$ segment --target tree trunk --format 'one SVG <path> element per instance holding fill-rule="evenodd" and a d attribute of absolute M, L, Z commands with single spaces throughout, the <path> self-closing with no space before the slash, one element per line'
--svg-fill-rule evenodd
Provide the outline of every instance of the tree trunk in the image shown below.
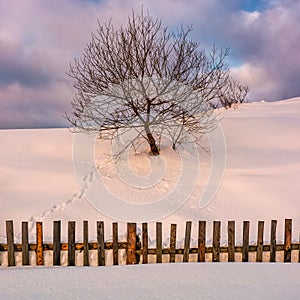
<path fill-rule="evenodd" d="M 145 125 L 145 129 L 147 136 L 148 142 L 150 146 L 151 152 L 152 155 L 156 156 L 160 154 L 154 138 L 150 130 L 149 126 Z"/>
<path fill-rule="evenodd" d="M 153 133 L 147 133 L 148 141 L 149 144 L 151 149 L 151 152 L 154 156 L 155 154 L 155 156 L 160 154 L 154 138 L 152 134 Z"/>

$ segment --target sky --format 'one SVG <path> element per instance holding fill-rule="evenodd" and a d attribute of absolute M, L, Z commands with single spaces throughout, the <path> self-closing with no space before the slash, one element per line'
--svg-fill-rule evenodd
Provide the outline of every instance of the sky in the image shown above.
<path fill-rule="evenodd" d="M 200 48 L 209 49 L 215 44 L 220 47 L 230 47 L 230 55 L 228 59 L 233 75 L 242 83 L 250 87 L 248 101 L 273 101 L 300 96 L 300 28 L 299 24 L 300 8 L 300 0 L 258 0 L 254 1 L 222 0 L 64 0 L 28 0 L 24 1 L 14 0 L 0 0 L 0 129 L 13 128 L 35 128 L 68 126 L 67 122 L 63 117 L 65 111 L 71 111 L 70 103 L 76 91 L 72 86 L 72 81 L 66 74 L 70 63 L 76 57 L 80 57 L 93 32 L 97 29 L 97 19 L 101 24 L 111 20 L 117 25 L 125 24 L 132 9 L 139 11 L 142 6 L 148 10 L 152 16 L 160 18 L 170 29 L 181 25 L 193 25 L 192 38 L 200 42 Z"/>

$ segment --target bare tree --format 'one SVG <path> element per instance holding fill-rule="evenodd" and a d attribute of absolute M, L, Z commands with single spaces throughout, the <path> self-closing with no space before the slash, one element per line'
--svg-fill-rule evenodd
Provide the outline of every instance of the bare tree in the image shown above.
<path fill-rule="evenodd" d="M 248 93 L 249 89 L 247 86 L 243 86 L 237 81 L 231 78 L 230 78 L 226 86 L 224 86 L 225 91 L 221 90 L 218 98 L 216 103 L 215 104 L 214 108 L 220 107 L 224 107 L 227 109 L 233 107 L 235 108 L 240 104 L 244 102 Z"/>
<path fill-rule="evenodd" d="M 153 155 L 158 155 L 160 150 L 158 142 L 162 135 L 166 135 L 171 139 L 173 149 L 188 133 L 198 139 L 214 127 L 214 116 L 211 104 L 217 99 L 235 97 L 235 91 L 232 87 L 228 66 L 224 61 L 230 49 L 219 49 L 215 47 L 208 53 L 199 49 L 199 44 L 188 37 L 192 29 L 180 27 L 176 32 L 169 33 L 168 28 L 163 26 L 161 20 L 153 18 L 142 10 L 141 14 L 132 13 L 126 26 L 115 29 L 112 23 L 102 25 L 98 23 L 98 28 L 87 45 L 82 57 L 71 63 L 68 75 L 74 79 L 74 86 L 77 92 L 72 102 L 73 112 L 65 115 L 73 128 L 89 133 L 95 133 L 104 139 L 113 139 L 131 130 L 137 132 L 135 136 L 124 144 L 123 148 L 128 147 L 141 137 L 147 141 Z"/>

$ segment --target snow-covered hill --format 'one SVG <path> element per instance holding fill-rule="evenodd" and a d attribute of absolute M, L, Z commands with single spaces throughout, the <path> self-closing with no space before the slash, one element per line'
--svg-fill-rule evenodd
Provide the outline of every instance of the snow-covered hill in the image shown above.
<path fill-rule="evenodd" d="M 197 160 L 201 167 L 193 166 L 200 174 L 191 189 L 191 194 L 179 209 L 172 213 L 168 209 L 160 220 L 167 224 L 173 222 L 180 224 L 187 220 L 191 220 L 196 223 L 200 219 L 209 221 L 218 220 L 222 221 L 237 220 L 237 228 L 243 220 L 257 221 L 262 220 L 269 221 L 273 218 L 278 219 L 280 225 L 284 218 L 292 218 L 300 230 L 299 196 L 300 192 L 300 98 L 275 102 L 261 102 L 244 104 L 237 109 L 225 110 L 220 112 L 221 119 L 220 124 L 225 136 L 226 150 L 224 175 L 214 196 L 207 202 L 205 207 L 201 207 L 201 200 L 212 170 L 212 161 L 219 150 L 211 147 L 212 155 L 201 151 Z M 143 179 L 155 167 L 165 170 L 158 182 L 146 188 L 133 188 L 117 177 L 111 163 L 107 161 L 105 154 L 109 152 L 109 143 L 97 143 L 96 150 L 97 177 L 85 180 L 88 187 L 78 186 L 73 167 L 72 156 L 74 135 L 66 129 L 41 129 L 37 130 L 0 130 L 0 182 L 1 186 L 0 199 L 1 206 L 0 215 L 0 237 L 4 238 L 4 221 L 12 218 L 15 222 L 39 220 L 51 225 L 45 227 L 45 238 L 51 239 L 52 219 L 83 221 L 114 220 L 114 216 L 106 217 L 89 202 L 87 191 L 91 180 L 100 185 L 100 179 L 105 187 L 111 190 L 113 195 L 136 204 L 157 201 L 169 193 L 173 193 L 182 175 L 178 169 L 181 163 L 179 155 L 166 147 L 162 149 L 161 161 L 150 166 L 149 157 L 142 153 L 131 159 L 133 173 Z M 104 197 L 99 194 L 99 203 Z M 298 238 L 299 232 L 295 232 L 295 238 Z M 214 143 L 222 143 L 221 139 Z M 48 233 L 46 227 L 51 227 Z"/>
<path fill-rule="evenodd" d="M 110 151 L 109 143 L 97 142 L 94 149 L 95 166 L 82 159 L 90 148 L 83 145 L 78 148 L 78 139 L 66 129 L 12 130 L 0 130 L 0 241 L 5 243 L 5 220 L 11 219 L 15 220 L 15 233 L 20 234 L 20 228 L 16 225 L 23 221 L 30 221 L 31 235 L 30 239 L 34 241 L 34 221 L 44 221 L 44 240 L 52 240 L 52 220 L 62 220 L 64 229 L 68 220 L 82 221 L 89 220 L 92 229 L 97 219 L 109 222 L 119 219 L 120 208 L 113 205 L 112 209 L 100 204 L 106 200 L 105 195 L 108 189 L 113 201 L 124 201 L 124 220 L 134 206 L 141 207 L 145 217 L 150 223 L 150 239 L 154 240 L 154 228 L 151 224 L 155 217 L 155 203 L 159 203 L 170 196 L 170 206 L 162 206 L 161 217 L 156 219 L 163 222 L 165 238 L 169 233 L 169 224 L 178 223 L 178 241 L 183 238 L 184 222 L 190 220 L 196 225 L 199 220 L 206 220 L 210 237 L 213 219 L 222 221 L 222 235 L 226 238 L 226 221 L 236 220 L 236 240 L 241 240 L 243 219 L 251 221 L 251 241 L 256 241 L 257 220 L 266 220 L 265 242 L 269 239 L 269 226 L 271 219 L 278 219 L 278 241 L 283 241 L 283 227 L 285 218 L 292 218 L 294 222 L 293 239 L 298 241 L 300 230 L 300 137 L 300 97 L 276 102 L 260 102 L 244 104 L 235 110 L 221 110 L 218 132 L 203 139 L 203 144 L 213 152 L 208 154 L 201 150 L 194 156 L 193 147 L 174 152 L 163 141 L 161 158 L 149 158 L 142 147 L 138 156 L 129 156 L 130 173 L 122 173 L 122 169 L 114 168 L 105 154 Z M 118 268 L 108 271 L 113 280 L 121 281 Z M 103 194 L 98 194 L 97 203 L 93 199 L 100 185 L 105 188 Z M 205 268 L 205 273 L 216 272 L 217 265 Z M 162 267 L 152 267 L 153 277 L 160 272 Z M 234 272 L 234 268 L 221 266 L 222 272 Z M 193 243 L 197 238 L 196 226 L 192 227 Z M 90 238 L 95 239 L 96 230 L 91 230 Z M 177 189 L 180 184 L 188 189 L 188 196 L 184 189 Z M 124 180 L 133 178 L 143 183 L 137 181 L 129 183 Z M 9 270 L 0 269 L 0 277 Z M 125 231 L 125 225 L 120 221 L 120 229 Z M 182 199 L 174 204 L 178 195 L 182 195 Z M 256 268 L 253 274 L 264 271 Z M 188 272 L 197 272 L 191 266 Z M 184 171 L 192 176 L 185 178 Z M 153 174 L 158 174 L 158 182 Z M 75 175 L 73 161 L 75 161 Z M 107 232 L 108 239 L 111 232 Z M 265 270 L 270 270 L 269 265 Z"/>

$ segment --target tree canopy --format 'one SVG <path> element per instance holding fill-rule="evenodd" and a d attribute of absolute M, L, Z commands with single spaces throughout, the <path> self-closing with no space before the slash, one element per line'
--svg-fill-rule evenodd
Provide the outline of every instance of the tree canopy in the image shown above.
<path fill-rule="evenodd" d="M 93 133 L 104 139 L 113 139 L 120 136 L 128 130 L 134 130 L 137 134 L 129 142 L 123 145 L 123 149 L 135 143 L 138 139 L 143 138 L 148 142 L 152 155 L 158 155 L 160 150 L 158 142 L 163 134 L 170 138 L 173 149 L 189 134 L 197 140 L 214 127 L 214 119 L 213 108 L 219 105 L 227 106 L 244 100 L 247 93 L 247 89 L 231 78 L 228 65 L 224 62 L 229 53 L 229 49 L 213 48 L 207 52 L 199 47 L 199 43 L 190 38 L 191 27 L 185 28 L 181 26 L 174 32 L 170 32 L 160 19 L 154 18 L 142 10 L 140 14 L 133 13 L 129 16 L 127 24 L 116 29 L 111 22 L 101 25 L 98 21 L 98 28 L 87 45 L 81 57 L 74 60 L 70 65 L 69 76 L 74 79 L 74 86 L 77 92 L 72 102 L 73 111 L 65 116 L 76 130 Z"/>

